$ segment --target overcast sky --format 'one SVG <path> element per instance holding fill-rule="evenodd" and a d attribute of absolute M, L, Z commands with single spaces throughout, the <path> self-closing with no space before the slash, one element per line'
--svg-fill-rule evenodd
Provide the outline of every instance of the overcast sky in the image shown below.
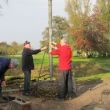
<path fill-rule="evenodd" d="M 3 16 L 0 16 L 0 42 L 3 41 L 9 42 L 16 41 L 20 43 L 22 43 L 26 40 L 29 40 L 34 48 L 36 47 L 36 48 L 40 47 L 39 41 L 42 39 L 42 33 L 46 26 L 47 28 L 48 24 L 48 0 L 9 0 L 8 6 L 6 6 L 3 2 L 4 9 L 2 10 Z M 68 14 L 64 11 L 65 5 L 65 0 L 53 0 L 53 16 L 57 16 L 55 15 L 66 17 L 67 15 Z M 5 0 L 0 0 L 0 1 L 4 1 Z"/>

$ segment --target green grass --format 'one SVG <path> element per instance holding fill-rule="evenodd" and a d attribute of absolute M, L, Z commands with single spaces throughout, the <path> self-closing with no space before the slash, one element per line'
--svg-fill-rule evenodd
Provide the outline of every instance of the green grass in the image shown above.
<path fill-rule="evenodd" d="M 86 81 L 93 80 L 106 78 L 110 78 L 110 72 L 106 73 L 107 74 L 103 73 L 102 73 L 90 76 L 86 77 L 82 77 L 76 78 L 76 80 L 81 81 Z"/>
<path fill-rule="evenodd" d="M 84 66 L 85 69 L 87 69 L 89 64 L 89 69 L 88 70 L 90 69 L 91 70 L 89 74 L 89 71 L 87 74 L 89 75 L 82 77 L 80 77 L 76 75 L 76 80 L 79 81 L 87 81 L 100 79 L 108 77 L 110 78 L 110 72 L 105 72 L 101 71 L 103 72 L 99 71 L 97 74 L 97 71 L 94 71 L 98 69 L 96 68 L 108 68 L 109 70 L 110 66 L 110 58 L 83 58 L 73 57 L 73 68 L 79 66 L 79 65 Z M 40 65 L 40 63 L 42 59 L 42 54 L 38 54 L 40 55 L 36 55 L 35 58 L 36 58 L 35 61 L 35 65 L 38 65 L 36 66 Z M 54 55 L 53 60 L 54 65 L 56 65 L 57 67 L 58 62 L 58 58 L 55 56 Z M 47 54 L 44 60 L 44 66 L 48 64 L 48 56 Z M 81 71 L 83 71 L 82 73 L 86 72 L 87 71 L 82 69 Z M 94 66 L 95 69 L 93 69 L 93 64 Z M 74 74 L 78 74 L 80 73 L 76 73 Z M 40 60 L 37 60 L 38 59 Z"/>
<path fill-rule="evenodd" d="M 89 63 L 94 64 L 92 63 L 97 64 L 98 64 L 103 67 L 107 67 L 110 68 L 110 58 L 85 58 L 73 57 L 73 65 L 80 64 L 85 64 Z M 44 60 L 43 63 L 44 65 L 48 65 L 49 63 L 49 55 L 47 54 L 45 54 L 45 57 L 43 52 L 42 52 L 38 54 L 33 56 L 34 58 L 34 64 L 37 65 L 41 65 L 43 57 L 44 56 Z M 20 63 L 21 61 L 21 56 L 19 55 L 14 55 L 16 56 L 13 55 L 11 56 L 7 56 L 12 58 L 14 58 L 12 57 L 19 59 Z M 53 59 L 53 63 L 56 65 L 58 62 L 57 56 L 54 56 Z"/>
<path fill-rule="evenodd" d="M 73 71 L 75 71 L 75 74 L 79 74 L 79 71 L 82 76 L 78 75 L 80 76 L 76 75 L 76 80 L 78 81 L 82 81 L 95 80 L 101 78 L 99 79 L 103 78 L 110 77 L 110 73 L 109 71 L 105 71 L 105 72 L 100 70 L 100 71 L 97 69 L 101 68 L 105 68 L 110 69 L 110 58 L 85 58 L 73 57 Z M 44 60 L 42 60 L 44 55 L 43 51 L 42 53 L 40 53 L 36 55 L 32 56 L 34 57 L 34 61 L 35 67 L 40 68 L 41 66 L 42 61 L 43 63 L 43 67 L 46 67 L 44 68 L 49 69 L 49 55 L 47 54 L 45 54 Z M 56 66 L 57 66 L 58 62 L 58 60 L 57 56 L 54 56 L 53 59 L 53 65 Z M 21 65 L 21 57 L 20 55 L 15 55 L 17 56 L 7 56 L 12 58 L 14 58 L 12 57 L 19 59 Z M 19 75 L 21 75 L 22 74 L 23 76 L 22 70 L 21 72 L 19 69 Z M 15 74 L 12 71 L 11 70 L 11 75 Z M 22 66 L 20 65 L 18 69 L 22 68 L 20 67 Z M 9 72 L 8 75 L 10 74 Z"/>
<path fill-rule="evenodd" d="M 86 64 L 90 63 L 93 64 L 97 64 L 101 66 L 101 67 L 110 68 L 110 58 L 85 58 L 73 57 L 73 65 L 80 64 Z M 40 65 L 42 63 L 43 53 L 41 53 L 34 56 L 34 61 L 35 65 Z M 44 60 L 43 64 L 46 65 L 49 63 L 49 56 L 47 53 L 44 58 Z M 58 62 L 57 56 L 54 56 L 53 59 L 53 63 L 56 65 Z"/>

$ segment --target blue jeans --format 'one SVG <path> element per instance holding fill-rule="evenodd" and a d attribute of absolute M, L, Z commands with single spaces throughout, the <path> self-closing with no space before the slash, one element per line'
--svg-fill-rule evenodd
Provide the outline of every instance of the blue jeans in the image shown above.
<path fill-rule="evenodd" d="M 24 72 L 24 94 L 26 92 L 30 92 L 30 86 L 31 74 L 31 70 L 26 70 L 22 71 Z"/>

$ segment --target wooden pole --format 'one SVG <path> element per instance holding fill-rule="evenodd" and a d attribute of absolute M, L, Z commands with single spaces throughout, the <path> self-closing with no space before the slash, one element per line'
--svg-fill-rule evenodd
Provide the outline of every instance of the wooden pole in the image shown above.
<path fill-rule="evenodd" d="M 48 18 L 49 32 L 49 45 L 51 44 L 52 40 L 52 0 L 48 0 Z M 53 75 L 53 60 L 51 55 L 49 53 L 49 59 L 50 72 L 50 76 L 52 79 Z M 49 52 L 53 49 L 49 46 Z"/>

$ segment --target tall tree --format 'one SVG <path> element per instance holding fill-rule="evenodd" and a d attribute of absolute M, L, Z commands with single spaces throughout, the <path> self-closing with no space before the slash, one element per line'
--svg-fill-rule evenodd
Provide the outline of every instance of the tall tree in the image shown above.
<path fill-rule="evenodd" d="M 104 21 L 108 26 L 108 31 L 110 34 L 110 0 L 97 0 L 96 5 L 96 6 L 100 13 L 100 16 L 99 14 L 100 19 Z"/>
<path fill-rule="evenodd" d="M 82 27 L 82 23 L 83 19 L 85 19 L 90 13 L 89 14 L 90 10 L 90 0 L 66 0 L 66 5 L 67 3 L 66 8 L 66 10 L 68 14 L 70 23 L 71 25 L 72 26 L 76 28 L 81 28 Z"/>
<path fill-rule="evenodd" d="M 104 23 L 105 26 L 106 24 L 106 31 L 103 36 L 108 40 L 108 43 L 105 44 L 105 46 L 106 44 L 110 51 L 110 0 L 97 0 L 95 9 L 98 10 L 98 14 L 99 12 L 98 16 L 100 20 Z M 94 12 L 95 12 L 95 11 L 94 10 Z M 109 51 L 109 53 L 110 53 L 110 52 Z"/>
<path fill-rule="evenodd" d="M 107 29 L 106 25 L 102 19 L 99 17 L 101 16 L 100 11 L 96 6 L 94 9 L 92 14 L 91 11 L 91 5 L 90 0 L 67 0 L 67 3 L 66 10 L 69 16 L 69 23 L 71 27 L 70 30 L 71 35 L 72 33 L 72 38 L 75 39 L 75 48 L 76 46 L 77 50 L 81 50 L 85 52 L 90 54 L 91 52 L 96 51 L 100 54 L 108 53 L 108 46 L 105 44 L 109 42 L 105 35 Z"/>

